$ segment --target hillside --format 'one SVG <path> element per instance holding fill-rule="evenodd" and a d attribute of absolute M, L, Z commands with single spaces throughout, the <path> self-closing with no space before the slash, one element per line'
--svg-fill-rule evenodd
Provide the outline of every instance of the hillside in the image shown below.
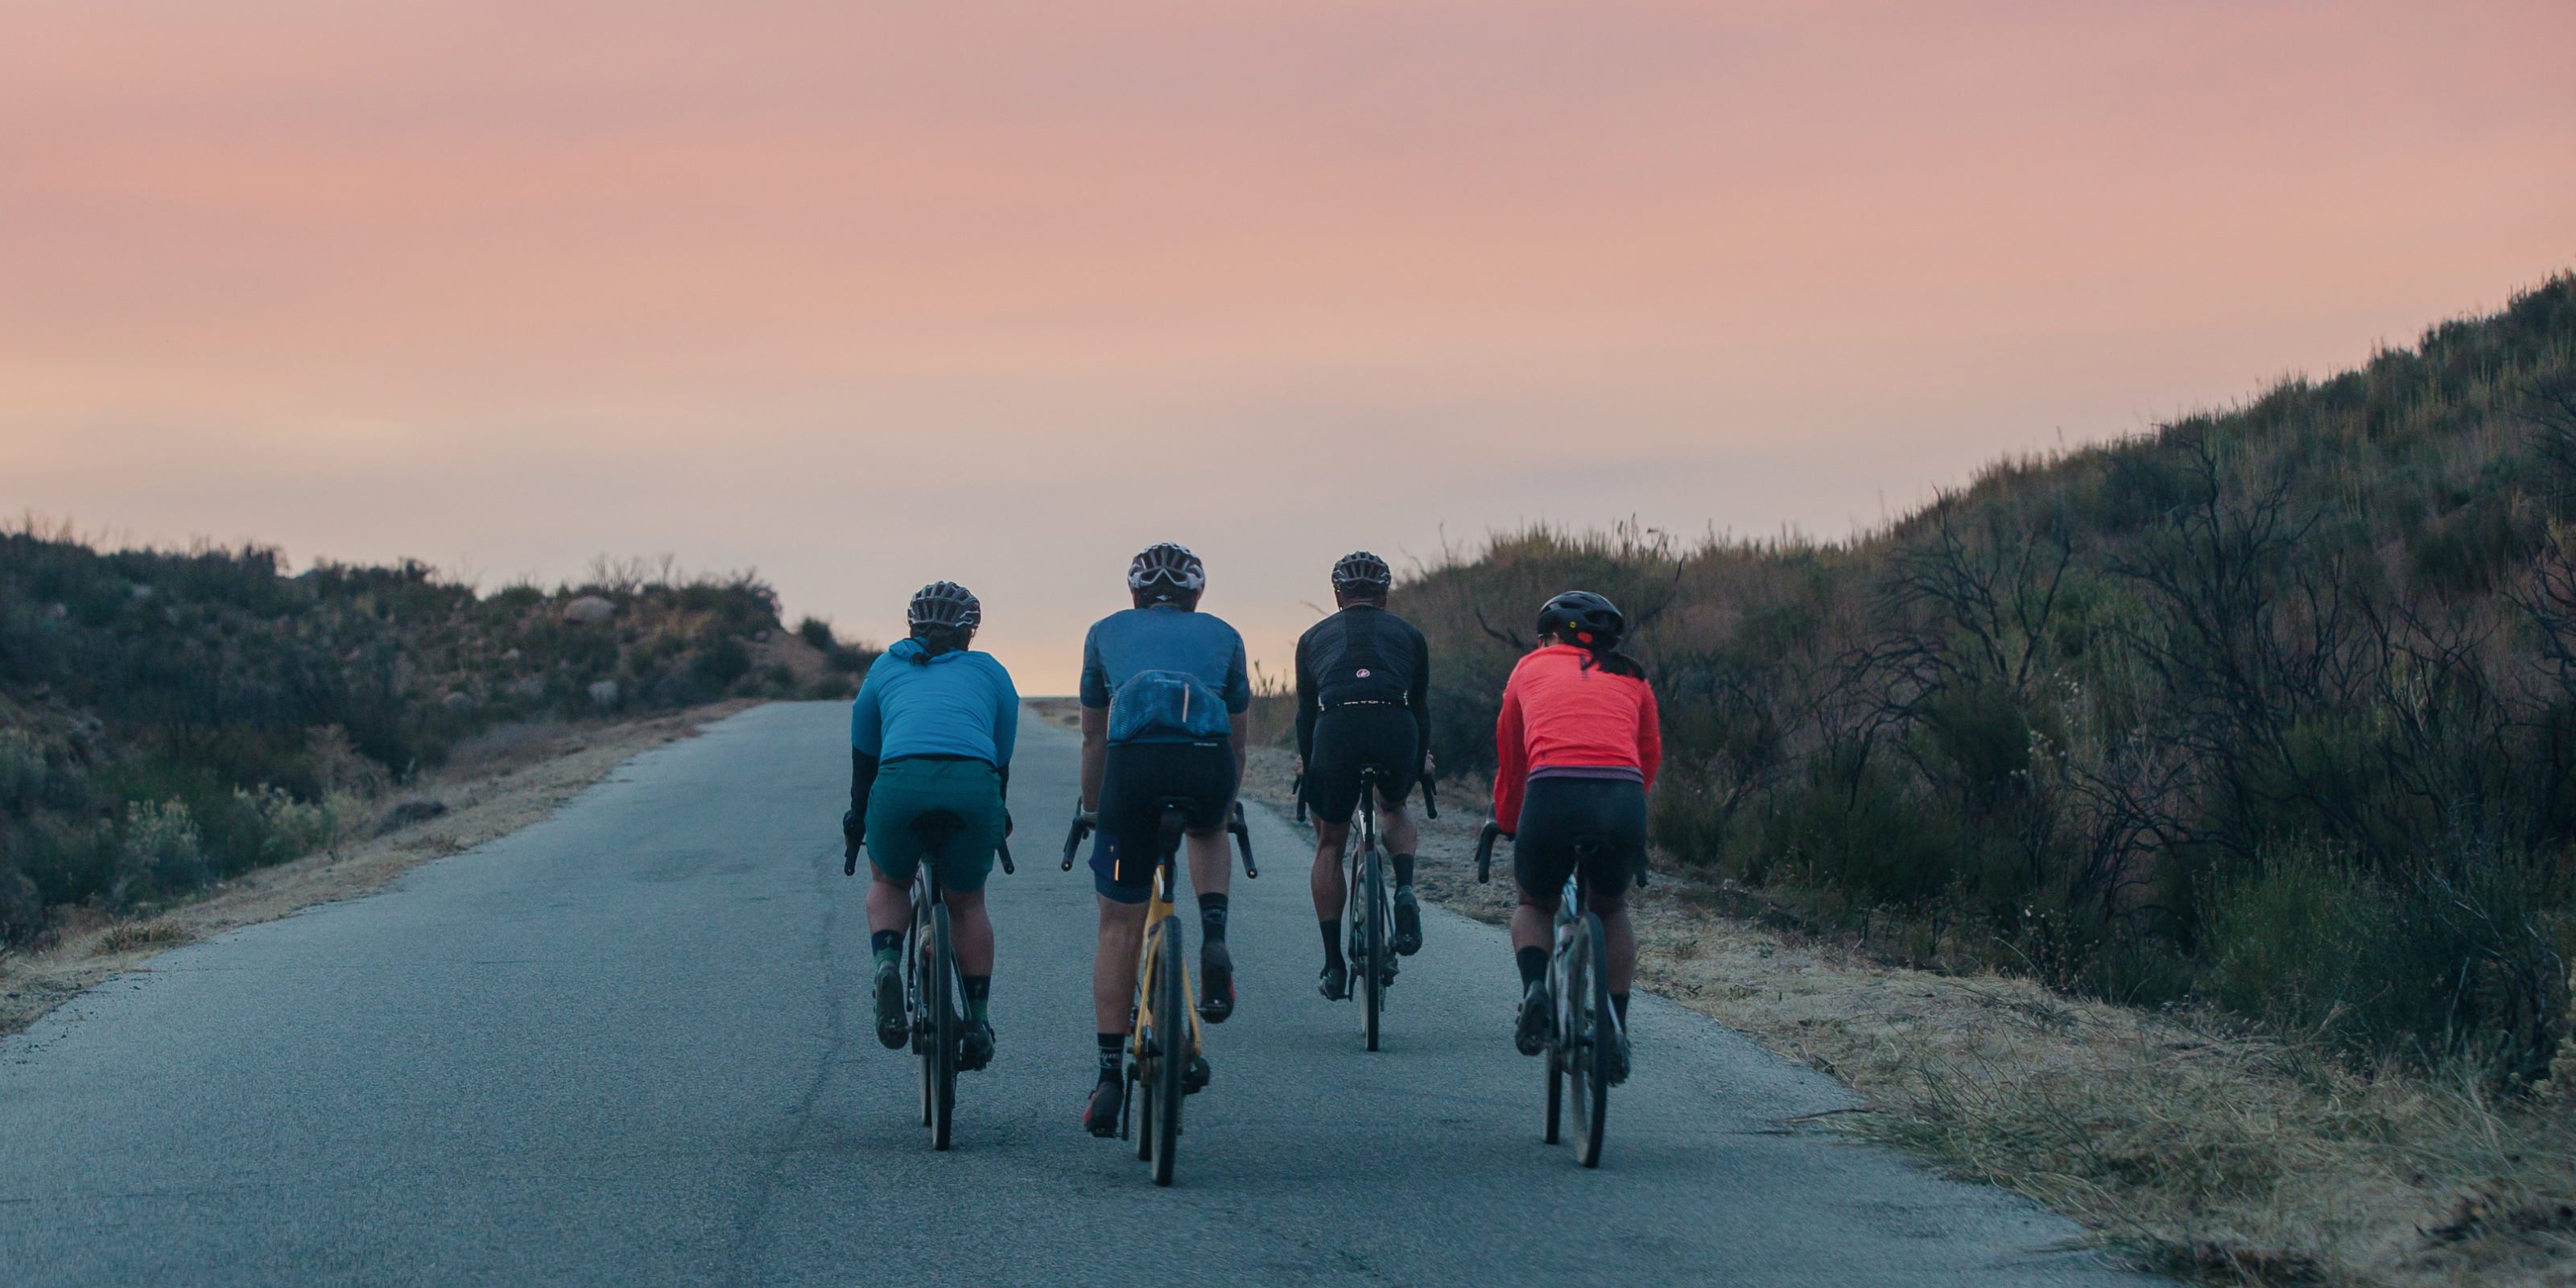
<path fill-rule="evenodd" d="M 2576 277 L 2559 276 L 2489 317 L 2450 322 L 2333 379 L 2287 381 L 2248 404 L 2100 447 L 2003 464 L 1881 531 L 1844 543 L 1712 541 L 1690 548 L 1634 534 L 1515 533 L 1401 584 L 1393 604 L 1431 634 L 1438 672 L 1435 747 L 1445 766 L 1488 766 L 1496 697 L 1543 598 L 1569 586 L 1607 592 L 1640 624 L 1632 643 L 1662 695 L 1668 770 L 1654 797 L 1654 838 L 1670 858 L 1726 882 L 1766 918 L 1844 937 L 1883 959 L 1947 969 L 2002 968 L 2123 1002 L 2206 1004 L 2314 1034 L 2365 1061 L 2465 1061 L 2511 1082 L 2545 1079 L 2567 1042 L 2576 824 Z"/>
<path fill-rule="evenodd" d="M 0 535 L 0 948 L 41 940 L 71 906 L 118 914 L 151 909 L 229 876 L 300 855 L 378 826 L 384 793 L 441 764 L 460 742 L 531 722 L 620 718 L 724 698 L 848 694 L 869 655 L 838 643 L 819 621 L 786 632 L 772 591 L 753 577 L 685 579 L 641 565 L 599 565 L 585 583 L 548 591 L 521 584 L 488 595 L 436 578 L 426 566 L 356 567 L 324 563 L 290 576 L 270 549 L 100 552 L 68 535 L 29 527 Z"/>

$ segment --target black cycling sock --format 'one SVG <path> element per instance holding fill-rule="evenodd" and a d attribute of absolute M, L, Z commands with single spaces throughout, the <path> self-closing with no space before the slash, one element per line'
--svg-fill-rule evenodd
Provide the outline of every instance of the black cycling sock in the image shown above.
<path fill-rule="evenodd" d="M 1409 853 L 1399 853 L 1390 855 L 1398 886 L 1404 887 L 1413 885 L 1416 856 Z"/>
<path fill-rule="evenodd" d="M 1197 897 L 1202 917 L 1204 939 L 1210 942 L 1221 942 L 1225 940 L 1225 935 L 1228 911 L 1228 896 L 1222 893 L 1202 894 Z"/>
<path fill-rule="evenodd" d="M 970 1021 L 987 1022 L 991 975 L 962 975 L 960 978 Z"/>
<path fill-rule="evenodd" d="M 1544 977 L 1548 962 L 1548 950 L 1541 947 L 1527 947 L 1516 950 L 1516 960 L 1524 987 L 1537 983 Z"/>
<path fill-rule="evenodd" d="M 898 930 L 874 931 L 871 936 L 871 950 L 876 963 L 881 966 L 894 965 L 899 962 L 903 932 Z"/>
<path fill-rule="evenodd" d="M 1327 966 L 1345 965 L 1340 939 L 1341 928 L 1339 918 L 1319 919 L 1319 926 L 1325 947 Z"/>
<path fill-rule="evenodd" d="M 1610 994 L 1610 999 L 1615 1013 L 1623 1028 L 1627 1022 L 1629 994 L 1624 992 Z"/>
<path fill-rule="evenodd" d="M 1109 1083 L 1120 1081 L 1122 1075 L 1123 1050 L 1126 1038 L 1126 1034 L 1104 1032 L 1096 1034 L 1098 1045 L 1098 1076 L 1100 1082 Z"/>

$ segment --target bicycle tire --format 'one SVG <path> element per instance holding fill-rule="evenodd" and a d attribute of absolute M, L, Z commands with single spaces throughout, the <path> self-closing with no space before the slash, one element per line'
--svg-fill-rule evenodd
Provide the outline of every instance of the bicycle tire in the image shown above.
<path fill-rule="evenodd" d="M 934 1027 L 931 1058 L 934 1072 L 934 1096 L 933 1147 L 940 1151 L 950 1149 L 961 1038 L 956 991 L 956 972 L 949 911 L 944 904 L 933 907 L 933 960 L 930 998 Z"/>
<path fill-rule="evenodd" d="M 1159 1101 L 1156 1110 L 1157 1155 L 1154 1161 L 1154 1181 L 1159 1187 L 1172 1184 L 1185 1095 L 1185 1074 L 1190 1061 L 1191 1012 L 1187 978 L 1181 964 L 1182 940 L 1178 917 L 1168 919 L 1162 941 L 1158 987 L 1163 995 L 1158 1006 L 1174 1016 L 1162 1040 L 1163 1053 L 1153 1097 Z"/>
<path fill-rule="evenodd" d="M 1597 1168 L 1604 1140 L 1609 1082 L 1603 1071 L 1603 1053 L 1610 1043 L 1609 1019 L 1612 1012 L 1607 983 L 1606 932 L 1597 914 L 1584 912 L 1573 948 L 1574 963 L 1584 975 L 1571 992 L 1578 1001 L 1570 1012 L 1574 1022 L 1568 1059 L 1579 1163 L 1586 1168 Z"/>
<path fill-rule="evenodd" d="M 1544 1062 L 1547 1081 L 1544 1143 L 1555 1144 L 1560 1142 L 1565 1071 L 1561 1051 L 1552 1038 L 1545 1053 Z"/>
<path fill-rule="evenodd" d="M 929 950 L 928 915 L 924 907 L 916 901 L 905 953 L 907 984 L 905 992 L 912 1050 L 919 1059 L 920 1120 L 923 1127 L 931 1127 L 935 1124 L 936 1074 L 924 1037 L 927 1010 L 924 994 L 929 986 L 923 962 Z"/>
<path fill-rule="evenodd" d="M 1372 846 L 1364 858 L 1362 882 L 1366 912 L 1362 972 L 1365 976 L 1363 1030 L 1365 1051 L 1374 1052 L 1380 1050 L 1381 1020 L 1385 994 L 1384 973 L 1388 952 L 1386 926 L 1388 907 L 1384 881 L 1383 849 Z"/>
<path fill-rule="evenodd" d="M 1136 1156 L 1140 1162 L 1154 1160 L 1155 1123 L 1151 1079 L 1159 1068 L 1159 1055 L 1148 1055 L 1149 1050 L 1159 1051 L 1161 1038 L 1160 1005 L 1156 992 L 1161 976 L 1159 942 L 1149 939 L 1148 950 L 1140 956 L 1138 999 L 1130 1040 L 1128 1101 L 1136 1132 Z M 1149 927 L 1148 936 L 1159 933 Z"/>

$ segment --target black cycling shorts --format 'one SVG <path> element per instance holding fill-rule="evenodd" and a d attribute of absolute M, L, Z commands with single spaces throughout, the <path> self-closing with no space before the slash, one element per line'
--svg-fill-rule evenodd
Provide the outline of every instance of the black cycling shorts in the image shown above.
<path fill-rule="evenodd" d="M 1528 780 L 1514 844 L 1514 874 L 1525 900 L 1551 913 L 1557 906 L 1563 884 L 1578 862 L 1573 843 L 1580 837 L 1600 837 L 1605 843 L 1583 870 L 1584 885 L 1593 897 L 1622 895 L 1645 857 L 1647 822 L 1646 795 L 1642 783 L 1628 778 L 1547 777 Z"/>
<path fill-rule="evenodd" d="M 1401 804 L 1420 776 L 1422 750 L 1418 744 L 1419 728 L 1411 710 L 1398 705 L 1348 705 L 1325 710 L 1314 721 L 1311 751 L 1304 770 L 1303 795 L 1314 822 L 1346 826 L 1359 800 L 1359 767 L 1373 763 L 1386 771 L 1380 782 L 1381 800 Z"/>
<path fill-rule="evenodd" d="M 1181 800 L 1189 831 L 1203 832 L 1225 826 L 1238 784 L 1234 753 L 1229 742 L 1134 742 L 1108 746 L 1098 812 L 1100 834 L 1091 854 L 1097 892 L 1122 904 L 1143 902 L 1150 892 L 1163 800 Z"/>

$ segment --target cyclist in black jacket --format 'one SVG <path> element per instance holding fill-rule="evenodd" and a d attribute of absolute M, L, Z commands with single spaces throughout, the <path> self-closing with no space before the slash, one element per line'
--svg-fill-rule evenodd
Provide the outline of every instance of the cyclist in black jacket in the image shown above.
<path fill-rule="evenodd" d="M 1418 777 L 1430 776 L 1427 641 L 1417 629 L 1384 608 L 1392 573 L 1385 561 L 1363 550 L 1337 561 L 1332 576 L 1338 611 L 1303 634 L 1296 651 L 1297 731 L 1303 794 L 1318 836 L 1311 888 L 1326 955 L 1318 990 L 1333 1000 L 1348 998 L 1350 982 L 1340 940 L 1340 914 L 1347 896 L 1343 864 L 1352 811 L 1358 803 L 1360 766 L 1380 764 L 1388 775 L 1380 784 L 1380 826 L 1397 878 L 1391 947 L 1408 956 L 1422 946 L 1421 920 L 1413 883 L 1417 831 L 1403 804 Z"/>

